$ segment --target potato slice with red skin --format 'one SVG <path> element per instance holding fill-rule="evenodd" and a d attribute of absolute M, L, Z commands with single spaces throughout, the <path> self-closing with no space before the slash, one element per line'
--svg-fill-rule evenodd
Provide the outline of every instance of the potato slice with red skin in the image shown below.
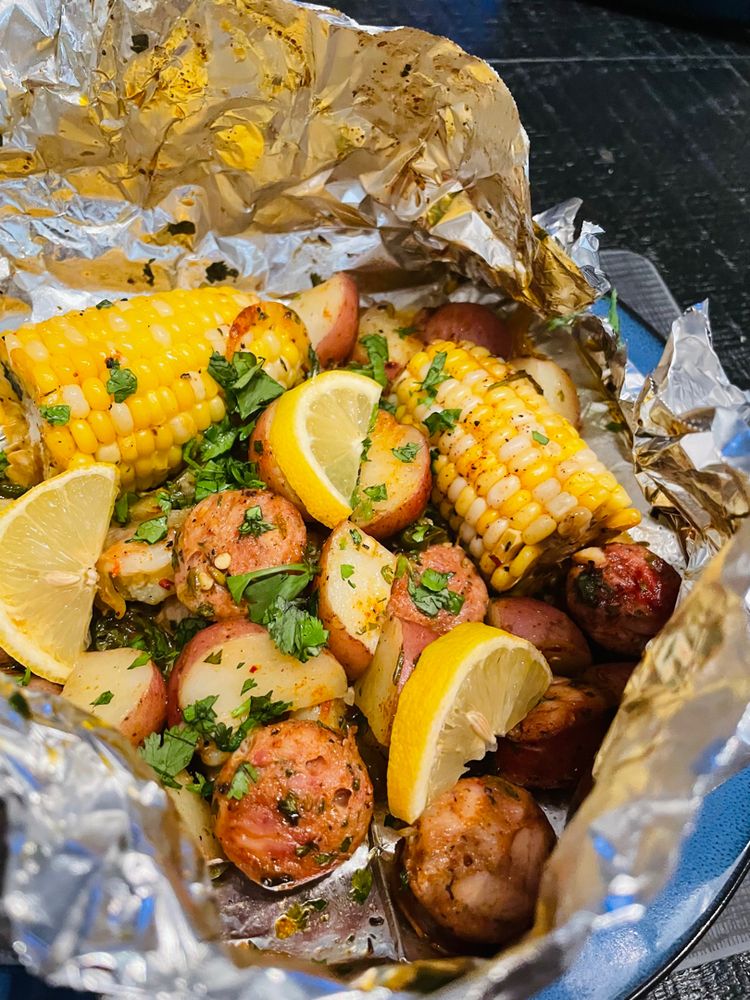
<path fill-rule="evenodd" d="M 277 404 L 274 402 L 266 408 L 258 419 L 249 441 L 248 461 L 257 463 L 258 473 L 261 479 L 272 492 L 287 499 L 298 509 L 304 520 L 310 521 L 311 519 L 301 500 L 289 483 L 277 462 L 270 444 L 269 432 Z"/>
<path fill-rule="evenodd" d="M 534 357 L 515 357 L 509 362 L 515 369 L 525 371 L 536 383 L 552 409 L 565 418 L 579 430 L 581 425 L 580 401 L 575 385 L 568 373 L 551 359 Z"/>
<path fill-rule="evenodd" d="M 350 354 L 356 338 L 359 313 L 359 293 L 354 278 L 341 271 L 318 285 L 295 296 L 290 303 L 291 307 L 304 323 L 312 346 L 322 366 L 338 363 L 346 359 Z"/>
<path fill-rule="evenodd" d="M 391 304 L 383 303 L 371 307 L 363 313 L 360 318 L 357 338 L 352 355 L 352 361 L 365 366 L 370 360 L 364 339 L 374 335 L 384 337 L 388 347 L 388 359 L 385 365 L 385 371 L 388 381 L 392 382 L 405 368 L 412 356 L 424 348 L 424 342 L 420 339 L 414 316 L 409 313 L 397 312 Z"/>
<path fill-rule="evenodd" d="M 435 632 L 419 624 L 394 617 L 387 622 L 382 631 L 372 662 L 355 686 L 355 703 L 365 716 L 376 740 L 383 746 L 389 746 L 395 713 L 400 695 L 424 648 L 437 637 Z"/>
<path fill-rule="evenodd" d="M 194 841 L 201 855 L 207 862 L 224 860 L 224 852 L 213 832 L 213 819 L 209 803 L 199 795 L 185 787 L 194 780 L 188 772 L 183 770 L 175 776 L 175 781 L 182 787 L 176 788 L 165 786 L 165 790 L 174 805 L 184 829 Z"/>
<path fill-rule="evenodd" d="M 486 617 L 487 623 L 527 640 L 543 653 L 555 675 L 576 676 L 590 666 L 592 661 L 591 653 L 584 635 L 568 615 L 556 608 L 542 601 L 526 597 L 502 597 L 491 600 Z"/>
<path fill-rule="evenodd" d="M 166 686 L 161 673 L 151 659 L 138 666 L 133 666 L 134 662 L 144 655 L 142 650 L 131 648 L 119 648 L 110 650 L 83 653 L 76 663 L 62 690 L 62 695 L 74 704 L 87 711 L 119 731 L 135 746 L 140 745 L 148 735 L 162 729 L 166 720 L 167 698 Z M 111 695 L 106 703 L 94 704 L 97 700 Z"/>
<path fill-rule="evenodd" d="M 424 511 L 432 490 L 432 478 L 428 440 L 417 428 L 401 424 L 389 413 L 379 410 L 370 437 L 372 442 L 360 472 L 359 495 L 363 502 L 351 517 L 352 521 L 375 538 L 388 538 L 419 519 Z M 370 499 L 366 493 L 366 489 L 375 489 L 382 485 L 387 493 L 384 500 Z M 402 455 L 400 459 L 393 450 L 405 448 L 410 452 L 416 450 L 413 458 L 409 461 Z"/>
<path fill-rule="evenodd" d="M 266 629 L 247 620 L 238 618 L 217 623 L 197 633 L 183 650 L 170 675 L 168 689 L 168 719 L 170 726 L 182 723 L 182 709 L 208 696 L 218 696 L 213 706 L 218 721 L 234 728 L 239 720 L 231 715 L 248 697 L 270 694 L 274 701 L 290 702 L 292 709 L 308 708 L 329 700 L 344 697 L 347 689 L 347 680 L 343 668 L 330 652 L 324 651 L 304 663 L 278 649 Z M 242 693 L 243 684 L 252 679 L 256 685 Z"/>
<path fill-rule="evenodd" d="M 430 315 L 425 324 L 422 333 L 422 339 L 428 343 L 438 340 L 460 341 L 467 340 L 488 349 L 492 355 L 506 359 L 513 352 L 513 338 L 509 327 L 488 307 L 476 303 L 464 302 L 451 302 L 442 306 Z"/>
<path fill-rule="evenodd" d="M 318 615 L 329 632 L 328 646 L 345 668 L 349 680 L 354 680 L 364 672 L 372 659 L 384 620 L 397 558 L 373 538 L 354 526 L 350 521 L 344 521 L 334 529 L 322 549 L 320 560 L 320 572 L 316 581 L 318 596 Z"/>

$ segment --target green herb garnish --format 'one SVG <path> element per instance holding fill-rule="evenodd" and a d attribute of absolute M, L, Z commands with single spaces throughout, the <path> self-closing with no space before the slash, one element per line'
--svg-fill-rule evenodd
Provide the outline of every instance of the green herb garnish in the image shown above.
<path fill-rule="evenodd" d="M 425 426 L 430 436 L 450 430 L 455 427 L 460 417 L 461 413 L 461 409 L 446 409 L 441 411 L 437 411 L 429 415 L 424 421 Z"/>
<path fill-rule="evenodd" d="M 40 414 L 47 423 L 53 426 L 62 426 L 69 423 L 71 415 L 71 410 L 70 406 L 63 404 L 49 406 L 41 405 L 39 408 Z"/>
<path fill-rule="evenodd" d="M 394 456 L 400 461 L 406 464 L 410 464 L 413 463 L 419 451 L 420 446 L 415 443 L 408 443 L 402 446 L 391 449 Z"/>
<path fill-rule="evenodd" d="M 164 539 L 168 533 L 168 525 L 167 514 L 141 522 L 135 532 L 131 540 L 142 542 L 152 545 Z"/>
<path fill-rule="evenodd" d="M 121 367 L 119 361 L 113 358 L 107 360 L 107 366 L 110 370 L 110 374 L 106 384 L 106 391 L 112 395 L 116 403 L 122 403 L 126 399 L 137 391 L 138 384 L 136 375 L 129 369 Z"/>
<path fill-rule="evenodd" d="M 262 534 L 276 529 L 276 525 L 263 519 L 261 507 L 257 505 L 250 508 L 245 511 L 243 521 L 239 527 L 239 535 L 244 537 L 249 535 L 257 538 Z"/>

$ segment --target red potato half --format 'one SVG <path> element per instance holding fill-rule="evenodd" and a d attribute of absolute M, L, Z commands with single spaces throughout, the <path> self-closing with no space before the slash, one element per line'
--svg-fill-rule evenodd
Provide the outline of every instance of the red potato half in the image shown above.
<path fill-rule="evenodd" d="M 356 338 L 359 313 L 359 292 L 354 279 L 346 273 L 340 272 L 318 285 L 295 296 L 289 304 L 304 323 L 312 346 L 316 352 L 321 365 L 325 366 L 341 362 L 349 356 Z"/>
<path fill-rule="evenodd" d="M 266 629 L 245 619 L 236 619 L 217 623 L 201 631 L 185 646 L 170 675 L 168 690 L 168 720 L 170 725 L 180 724 L 184 707 L 210 696 L 218 696 L 213 706 L 218 721 L 236 727 L 238 719 L 231 714 L 249 697 L 270 694 L 275 701 L 289 702 L 293 710 L 306 708 L 334 699 L 343 698 L 347 689 L 346 673 L 334 656 L 325 651 L 303 663 L 278 649 Z M 256 685 L 242 693 L 243 686 L 251 678 Z"/>
<path fill-rule="evenodd" d="M 329 632 L 328 646 L 344 667 L 350 680 L 354 680 L 365 671 L 373 657 L 386 613 L 396 561 L 396 557 L 374 539 L 345 520 L 330 535 L 321 552 L 320 571 L 317 579 L 318 597 L 318 614 Z"/>
<path fill-rule="evenodd" d="M 487 623 L 527 640 L 543 653 L 553 672 L 558 675 L 576 676 L 590 666 L 592 659 L 589 647 L 583 634 L 575 623 L 563 612 L 542 601 L 526 597 L 501 597 L 490 601 L 486 619 Z"/>
<path fill-rule="evenodd" d="M 365 338 L 375 335 L 385 338 L 388 348 L 388 359 L 385 366 L 387 379 L 391 382 L 402 372 L 413 355 L 424 348 L 424 342 L 420 339 L 412 314 L 399 312 L 390 304 L 384 303 L 369 308 L 360 317 L 358 334 L 351 359 L 360 364 L 367 365 L 369 358 Z"/>
<path fill-rule="evenodd" d="M 143 651 L 132 648 L 120 648 L 110 650 L 84 653 L 76 663 L 62 690 L 62 695 L 70 701 L 119 731 L 134 745 L 140 745 L 149 734 L 161 730 L 165 724 L 167 709 L 167 693 L 164 679 L 152 660 L 132 668 L 134 661 L 143 655 Z M 109 701 L 96 705 L 92 703 L 110 695 Z"/>
<path fill-rule="evenodd" d="M 398 700 L 406 682 L 411 675 L 424 648 L 437 637 L 435 633 L 419 624 L 392 617 L 383 628 L 372 662 L 362 677 L 355 685 L 355 703 L 365 716 L 376 740 L 383 746 L 389 746 Z"/>
<path fill-rule="evenodd" d="M 467 340 L 486 348 L 496 357 L 507 358 L 513 349 L 513 338 L 510 329 L 494 312 L 485 306 L 476 303 L 462 302 L 444 304 L 429 316 L 425 324 L 422 334 L 423 340 L 428 343 L 438 340 L 459 341 Z"/>
<path fill-rule="evenodd" d="M 390 413 L 380 410 L 370 436 L 372 443 L 360 471 L 359 494 L 364 503 L 352 516 L 353 522 L 376 538 L 388 538 L 414 522 L 422 515 L 429 499 L 432 487 L 429 446 L 425 437 L 418 429 L 399 423 Z M 387 496 L 382 500 L 372 499 L 366 494 L 368 489 L 376 490 L 380 487 L 384 488 Z M 407 448 L 407 453 L 393 451 Z M 414 457 L 406 461 L 415 449 Z"/>
<path fill-rule="evenodd" d="M 580 402 L 574 382 L 566 371 L 550 359 L 531 357 L 515 357 L 509 363 L 517 369 L 525 371 L 537 384 L 552 409 L 565 418 L 576 428 L 580 428 L 581 424 Z"/>

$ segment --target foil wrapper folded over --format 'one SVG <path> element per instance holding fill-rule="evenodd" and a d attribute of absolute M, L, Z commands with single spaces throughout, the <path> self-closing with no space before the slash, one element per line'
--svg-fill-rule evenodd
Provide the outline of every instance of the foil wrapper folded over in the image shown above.
<path fill-rule="evenodd" d="M 402 307 L 435 304 L 448 298 L 496 303 L 526 326 L 535 315 L 533 343 L 569 367 L 582 395 L 585 437 L 640 504 L 645 517 L 638 536 L 692 576 L 718 551 L 747 511 L 747 399 L 727 382 L 712 351 L 705 308 L 678 320 L 662 364 L 644 384 L 614 330 L 584 310 L 608 285 L 597 258 L 597 226 L 575 223 L 576 200 L 531 220 L 527 173 L 528 143 L 511 96 L 493 71 L 449 42 L 412 29 L 366 29 L 333 12 L 280 0 L 27 0 L 0 0 L 0 329 L 122 295 L 226 280 L 277 298 L 309 286 L 312 275 L 344 269 L 356 274 L 365 302 L 386 298 Z M 5 805 L 6 847 L 2 901 L 13 949 L 21 961 L 53 982 L 118 996 L 300 998 L 442 987 L 443 995 L 524 999 L 567 967 L 592 926 L 634 919 L 661 885 L 704 793 L 747 760 L 746 592 L 750 583 L 750 532 L 744 528 L 707 568 L 637 672 L 598 763 L 600 781 L 560 841 L 544 883 L 535 936 L 492 961 L 439 959 L 413 939 L 396 915 L 391 884 L 394 833 L 378 821 L 369 844 L 332 876 L 289 895 L 263 893 L 229 870 L 212 883 L 153 774 L 121 738 L 65 702 L 0 680 L 0 793 Z M 369 863 L 376 877 L 366 904 L 351 898 L 351 873 Z"/>

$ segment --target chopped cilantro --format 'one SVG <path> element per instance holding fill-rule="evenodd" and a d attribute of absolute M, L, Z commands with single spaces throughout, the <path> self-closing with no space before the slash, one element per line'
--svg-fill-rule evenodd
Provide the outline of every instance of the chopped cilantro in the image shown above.
<path fill-rule="evenodd" d="M 434 544 L 438 544 L 448 541 L 448 535 L 444 528 L 434 522 L 431 518 L 426 516 L 404 529 L 399 537 L 399 544 L 402 549 L 418 551 Z"/>
<path fill-rule="evenodd" d="M 277 808 L 291 826 L 297 826 L 301 817 L 299 801 L 296 796 L 292 791 L 288 791 L 285 796 L 277 801 Z"/>
<path fill-rule="evenodd" d="M 539 444 L 544 445 L 549 444 L 549 438 L 543 434 L 535 430 L 531 434 L 533 440 Z"/>
<path fill-rule="evenodd" d="M 348 580 L 354 573 L 354 566 L 349 564 L 342 564 L 340 568 L 340 572 L 342 580 Z"/>
<path fill-rule="evenodd" d="M 308 349 L 308 361 L 309 363 L 308 378 L 312 378 L 321 372 L 321 367 L 318 355 L 311 344 Z"/>
<path fill-rule="evenodd" d="M 283 387 L 263 370 L 264 359 L 257 358 L 251 352 L 235 352 L 230 362 L 216 351 L 211 356 L 208 366 L 209 373 L 224 389 L 229 411 L 236 412 L 243 421 L 258 413 L 284 392 Z"/>
<path fill-rule="evenodd" d="M 124 525 L 128 522 L 130 506 L 137 499 L 137 495 L 133 493 L 123 493 L 117 500 L 114 507 L 113 518 L 119 525 Z"/>
<path fill-rule="evenodd" d="M 210 802 L 213 796 L 214 790 L 214 781 L 206 778 L 202 773 L 198 772 L 194 775 L 195 781 L 184 786 L 187 790 L 196 794 Z"/>
<path fill-rule="evenodd" d="M 70 406 L 64 404 L 47 406 L 43 405 L 39 407 L 40 414 L 47 423 L 53 426 L 62 426 L 69 423 L 71 415 L 71 410 Z"/>
<path fill-rule="evenodd" d="M 310 276 L 311 286 L 316 287 L 321 284 L 322 284 L 324 280 L 319 274 L 315 272 L 311 272 Z"/>
<path fill-rule="evenodd" d="M 400 461 L 406 464 L 413 464 L 420 447 L 417 443 L 410 442 L 402 446 L 391 449 L 394 456 Z"/>
<path fill-rule="evenodd" d="M 392 402 L 386 398 L 381 396 L 379 403 L 379 408 L 393 415 L 397 414 L 396 413 L 396 405 Z"/>
<path fill-rule="evenodd" d="M 243 537 L 249 535 L 258 538 L 261 534 L 277 529 L 276 525 L 264 520 L 260 506 L 257 505 L 245 510 L 243 521 L 239 527 L 239 535 Z"/>
<path fill-rule="evenodd" d="M 223 650 L 224 649 L 220 648 L 206 656 L 203 662 L 214 665 L 219 665 L 222 661 Z"/>
<path fill-rule="evenodd" d="M 28 686 L 30 682 L 32 674 L 31 673 L 31 669 L 27 666 L 21 678 L 19 678 L 18 683 L 19 686 L 24 687 Z"/>
<path fill-rule="evenodd" d="M 144 651 L 145 652 L 140 653 L 127 668 L 129 670 L 142 666 L 146 664 L 150 661 L 150 657 L 149 653 Z"/>
<path fill-rule="evenodd" d="M 108 690 L 103 692 L 94 700 L 89 704 L 93 707 L 102 705 L 106 705 L 110 703 L 114 697 L 114 693 Z"/>
<path fill-rule="evenodd" d="M 104 299 L 99 302 L 95 305 L 96 310 L 101 310 L 106 309 L 113 308 L 113 304 L 109 299 Z"/>
<path fill-rule="evenodd" d="M 318 846 L 315 841 L 309 840 L 305 844 L 295 847 L 295 855 L 300 858 L 305 856 L 313 851 L 316 851 Z"/>
<path fill-rule="evenodd" d="M 450 430 L 455 427 L 460 417 L 461 413 L 461 409 L 446 409 L 441 411 L 437 411 L 429 415 L 424 421 L 425 426 L 430 436 Z"/>
<path fill-rule="evenodd" d="M 418 584 L 410 578 L 407 584 L 407 590 L 415 607 L 428 617 L 435 618 L 441 610 L 447 610 L 455 615 L 459 613 L 464 603 L 464 597 L 454 591 L 448 589 L 447 584 L 452 574 L 444 573 L 428 568 L 423 574 Z"/>
<path fill-rule="evenodd" d="M 308 564 L 301 563 L 276 566 L 227 577 L 227 586 L 235 603 L 245 600 L 249 604 L 251 620 L 260 624 L 264 617 L 276 600 L 280 598 L 290 601 L 299 596 L 312 580 L 314 572 Z"/>
<path fill-rule="evenodd" d="M 382 577 L 387 584 L 392 584 L 394 580 L 395 573 L 394 568 L 388 565 L 382 565 L 380 572 Z"/>
<path fill-rule="evenodd" d="M 245 694 L 249 691 L 257 687 L 257 684 L 253 678 L 247 678 L 244 682 L 240 692 L 241 696 Z M 244 666 L 244 663 L 237 666 Z"/>
<path fill-rule="evenodd" d="M 276 921 L 274 927 L 276 936 L 279 940 L 288 938 L 298 932 L 304 931 L 308 928 L 310 917 L 315 913 L 324 910 L 329 905 L 325 899 L 311 899 L 303 902 L 296 902 L 283 914 Z"/>
<path fill-rule="evenodd" d="M 174 777 L 189 764 L 194 755 L 198 738 L 198 732 L 183 726 L 176 726 L 168 729 L 162 734 L 152 733 L 145 740 L 140 750 L 141 756 L 154 770 L 166 786 L 180 789 L 180 785 Z"/>
<path fill-rule="evenodd" d="M 255 767 L 247 761 L 242 761 L 234 774 L 226 794 L 227 798 L 241 800 L 248 792 L 251 784 L 257 783 L 259 775 Z"/>
<path fill-rule="evenodd" d="M 403 339 L 414 334 L 418 332 L 418 327 L 414 325 L 408 325 L 408 326 L 396 328 L 395 333 L 402 339 Z"/>
<path fill-rule="evenodd" d="M 379 334 L 372 334 L 362 338 L 360 342 L 366 351 L 368 358 L 368 364 L 364 366 L 354 366 L 357 370 L 378 382 L 381 386 L 386 387 L 388 381 L 386 373 L 386 365 L 389 359 L 388 343 L 385 337 Z"/>
<path fill-rule="evenodd" d="M 451 377 L 443 371 L 448 352 L 441 351 L 436 353 L 432 361 L 425 377 L 422 383 L 422 388 L 428 400 L 434 399 L 439 385 Z"/>
<path fill-rule="evenodd" d="M 362 492 L 373 502 L 387 501 L 388 495 L 386 484 L 382 483 L 364 488 Z"/>
<path fill-rule="evenodd" d="M 148 612 L 130 604 L 121 619 L 110 613 L 103 615 L 95 614 L 92 624 L 93 647 L 97 650 L 101 650 L 128 647 L 148 652 L 150 657 L 163 671 L 169 671 L 178 654 L 180 646 L 167 631 L 159 627 Z M 180 635 L 181 623 L 176 628 L 176 635 Z M 201 621 L 201 628 L 210 623 Z"/>
<path fill-rule="evenodd" d="M 282 598 L 277 598 L 272 607 L 264 617 L 264 622 L 271 637 L 279 650 L 304 662 L 320 653 L 328 639 L 329 633 L 319 619 L 293 601 L 287 601 Z"/>
<path fill-rule="evenodd" d="M 352 875 L 350 892 L 349 895 L 355 902 L 361 905 L 365 903 L 370 894 L 373 883 L 373 874 L 371 868 L 368 867 L 356 870 Z"/>
<path fill-rule="evenodd" d="M 361 533 L 356 529 L 350 529 L 349 533 L 352 540 L 356 547 L 362 546 L 363 537 Z"/>
<path fill-rule="evenodd" d="M 108 365 L 110 372 L 109 378 L 106 383 L 106 390 L 113 396 L 115 403 L 122 403 L 126 399 L 137 391 L 138 385 L 137 379 L 134 373 L 129 369 L 120 367 L 120 363 L 116 359 L 112 359 L 112 363 Z"/>
<path fill-rule="evenodd" d="M 142 542 L 152 545 L 164 539 L 168 533 L 167 515 L 164 514 L 157 517 L 144 521 L 140 523 L 131 540 Z"/>

